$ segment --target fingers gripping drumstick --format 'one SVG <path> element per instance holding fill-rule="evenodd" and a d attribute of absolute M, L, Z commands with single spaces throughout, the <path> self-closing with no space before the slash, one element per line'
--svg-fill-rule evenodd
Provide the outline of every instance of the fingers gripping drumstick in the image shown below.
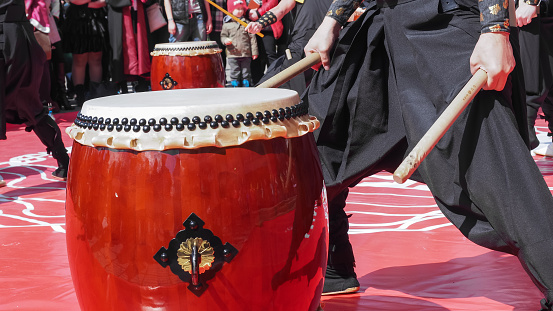
<path fill-rule="evenodd" d="M 443 136 L 487 81 L 487 73 L 480 68 L 473 76 L 425 134 L 394 172 L 393 179 L 400 184 L 406 181 L 418 167 L 432 149 Z"/>
<path fill-rule="evenodd" d="M 261 88 L 275 88 L 280 86 L 294 77 L 315 65 L 319 63 L 321 60 L 319 53 L 313 53 L 300 60 L 261 84 L 256 87 Z"/>

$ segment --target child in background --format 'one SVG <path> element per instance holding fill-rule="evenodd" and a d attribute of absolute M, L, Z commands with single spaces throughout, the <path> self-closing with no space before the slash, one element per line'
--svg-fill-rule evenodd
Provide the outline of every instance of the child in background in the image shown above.
<path fill-rule="evenodd" d="M 251 73 L 250 66 L 252 59 L 255 60 L 259 54 L 255 35 L 246 32 L 245 27 L 233 19 L 227 16 L 224 21 L 221 33 L 221 42 L 227 46 L 226 54 L 227 56 L 227 64 L 230 70 L 231 86 L 237 87 L 241 85 L 245 87 L 249 87 L 251 83 Z M 244 0 L 228 0 L 227 5 L 227 10 L 234 15 L 247 23 L 250 22 L 243 17 L 247 9 Z"/>
<path fill-rule="evenodd" d="M 170 35 L 169 42 L 203 41 L 207 41 L 207 36 L 212 30 L 212 22 L 211 11 L 207 0 L 164 0 L 165 13 L 168 18 L 168 30 Z"/>

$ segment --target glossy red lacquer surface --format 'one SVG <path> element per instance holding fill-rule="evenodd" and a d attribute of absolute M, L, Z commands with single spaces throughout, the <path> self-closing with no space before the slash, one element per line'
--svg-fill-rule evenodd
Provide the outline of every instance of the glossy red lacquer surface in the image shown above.
<path fill-rule="evenodd" d="M 152 56 L 151 81 L 151 88 L 153 91 L 169 89 L 167 83 L 164 89 L 164 81 L 167 73 L 174 82 L 170 89 L 206 88 L 225 87 L 225 75 L 221 55 L 217 53 L 213 54 L 190 56 Z"/>
<path fill-rule="evenodd" d="M 142 152 L 89 147 L 74 143 L 67 187 L 66 216 L 68 257 L 76 293 L 82 310 L 316 310 L 320 300 L 327 255 L 327 210 L 322 177 L 312 134 L 296 138 L 251 141 L 240 146 L 225 148 L 208 147 L 191 150 L 147 151 Z M 184 229 L 182 223 L 193 212 L 205 222 L 204 228 L 209 229 L 225 243 L 231 243 L 239 252 L 230 263 L 225 263 L 215 277 L 207 282 L 208 288 L 200 297 L 195 296 L 178 277 L 158 264 L 153 257 L 161 247 L 166 247 L 177 232 Z"/>

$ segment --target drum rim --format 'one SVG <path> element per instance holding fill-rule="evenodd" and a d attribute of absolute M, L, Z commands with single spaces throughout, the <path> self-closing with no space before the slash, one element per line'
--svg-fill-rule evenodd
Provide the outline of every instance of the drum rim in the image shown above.
<path fill-rule="evenodd" d="M 188 89 L 125 95 L 116 95 L 104 100 L 97 99 L 86 102 L 74 122 L 66 131 L 70 137 L 81 144 L 93 147 L 105 147 L 117 149 L 146 150 L 193 149 L 210 146 L 225 147 L 240 145 L 248 141 L 272 139 L 279 137 L 289 138 L 298 137 L 314 131 L 319 125 L 319 121 L 314 117 L 309 116 L 307 104 L 300 101 L 296 92 L 280 89 L 215 89 Z M 223 104 L 210 107 L 209 102 L 203 111 L 199 105 L 189 105 L 181 107 L 167 106 L 158 107 L 150 106 L 139 114 L 133 110 L 141 109 L 127 109 L 130 103 L 112 112 L 106 107 L 116 99 L 142 97 L 146 99 L 154 98 L 158 95 L 179 95 L 186 99 L 186 94 L 198 96 L 205 92 L 222 95 L 229 94 L 267 94 L 268 100 L 282 96 L 280 100 L 268 103 L 261 101 L 257 105 L 253 100 L 243 107 L 236 108 Z M 170 111 L 150 117 L 153 110 L 162 108 Z M 129 115 L 121 115 L 121 111 L 129 111 Z M 198 111 L 193 115 L 187 115 L 191 111 Z M 100 108 L 94 109 L 95 103 Z M 217 109 L 221 109 L 221 113 L 217 113 Z M 229 112 L 230 107 L 233 112 Z"/>
<path fill-rule="evenodd" d="M 218 45 L 215 41 L 188 41 L 186 42 L 163 43 L 159 43 L 154 46 L 154 50 L 150 54 L 153 56 L 186 56 L 205 55 L 221 53 L 222 51 Z"/>

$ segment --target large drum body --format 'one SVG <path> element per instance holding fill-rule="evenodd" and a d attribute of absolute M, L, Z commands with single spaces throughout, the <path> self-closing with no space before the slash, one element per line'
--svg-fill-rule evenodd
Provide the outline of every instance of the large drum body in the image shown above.
<path fill-rule="evenodd" d="M 73 126 L 66 131 L 75 139 L 68 177 L 66 212 L 68 257 L 76 293 L 82 310 L 316 310 L 319 304 L 327 258 L 327 207 L 321 170 L 312 133 L 319 124 L 298 101 L 297 94 L 288 89 L 235 89 L 183 90 L 120 95 L 87 101 Z"/>
<path fill-rule="evenodd" d="M 152 91 L 163 90 L 177 89 L 200 88 L 212 88 L 225 86 L 225 73 L 221 56 L 221 50 L 215 41 L 195 41 L 191 42 L 184 42 L 156 44 L 152 53 L 151 84 Z"/>

